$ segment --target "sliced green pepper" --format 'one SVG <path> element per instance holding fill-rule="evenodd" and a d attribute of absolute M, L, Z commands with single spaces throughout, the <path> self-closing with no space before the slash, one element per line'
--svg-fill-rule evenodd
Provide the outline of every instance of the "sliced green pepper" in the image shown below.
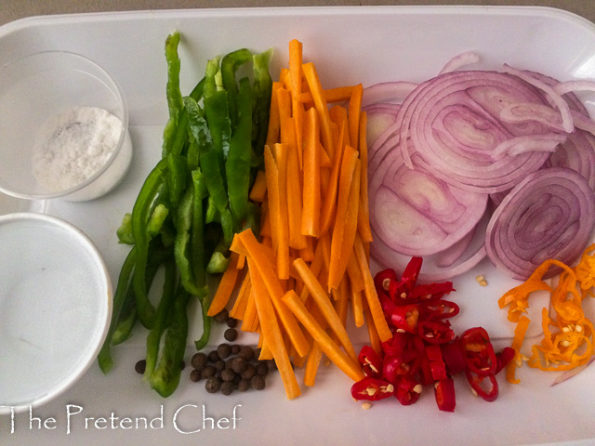
<path fill-rule="evenodd" d="M 243 48 L 229 53 L 222 58 L 220 71 L 221 73 L 223 88 L 227 91 L 228 100 L 229 114 L 232 127 L 238 124 L 238 108 L 236 102 L 237 101 L 238 87 L 236 81 L 236 73 L 239 67 L 252 60 L 252 53 L 247 49 Z"/>
<path fill-rule="evenodd" d="M 253 71 L 254 75 L 253 88 L 253 117 L 252 130 L 253 128 L 252 142 L 258 162 L 254 165 L 261 166 L 268 128 L 268 124 L 272 87 L 272 80 L 269 70 L 269 66 L 273 51 L 269 50 L 258 54 L 253 55 Z"/>

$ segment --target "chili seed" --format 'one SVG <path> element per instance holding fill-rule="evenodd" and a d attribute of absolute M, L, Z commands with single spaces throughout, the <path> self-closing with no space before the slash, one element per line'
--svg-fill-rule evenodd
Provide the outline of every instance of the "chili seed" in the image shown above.
<path fill-rule="evenodd" d="M 239 374 L 243 373 L 246 368 L 247 368 L 247 364 L 245 360 L 241 357 L 236 357 L 232 359 L 231 364 L 231 369 L 235 372 Z"/>
<path fill-rule="evenodd" d="M 233 382 L 227 381 L 225 382 L 223 382 L 220 389 L 222 394 L 226 395 L 230 395 L 233 391 L 235 389 L 235 385 Z"/>
<path fill-rule="evenodd" d="M 254 365 L 250 364 L 249 364 L 246 369 L 242 372 L 241 376 L 243 379 L 250 380 L 256 373 L 256 368 Z"/>
<path fill-rule="evenodd" d="M 201 374 L 201 370 L 195 369 L 193 369 L 190 374 L 190 380 L 194 382 L 197 382 L 201 380 L 202 378 Z"/>
<path fill-rule="evenodd" d="M 254 358 L 255 354 L 253 349 L 249 346 L 243 346 L 239 352 L 239 356 L 243 358 L 248 361 L 249 361 Z"/>
<path fill-rule="evenodd" d="M 238 384 L 238 390 L 241 391 L 246 391 L 250 389 L 250 380 L 246 379 L 241 379 Z"/>
<path fill-rule="evenodd" d="M 372 404 L 368 402 L 364 402 L 363 404 L 362 402 L 361 408 L 365 410 L 369 410 L 372 406 Z"/>
<path fill-rule="evenodd" d="M 212 366 L 207 366 L 202 369 L 201 374 L 202 378 L 212 378 L 215 374 L 217 370 Z"/>
<path fill-rule="evenodd" d="M 224 344 L 220 344 L 217 348 L 217 352 L 220 359 L 225 359 L 231 354 L 231 350 L 232 350 L 231 346 L 228 344 L 222 343 Z"/>
<path fill-rule="evenodd" d="M 225 369 L 221 371 L 221 379 L 224 381 L 233 381 L 234 377 L 235 379 L 236 374 L 233 370 L 229 369 Z"/>
<path fill-rule="evenodd" d="M 233 328 L 228 328 L 224 333 L 224 338 L 228 341 L 232 342 L 236 340 L 238 335 L 237 330 L 236 330 Z"/>
<path fill-rule="evenodd" d="M 231 328 L 235 328 L 237 325 L 238 324 L 238 320 L 230 317 L 226 322 L 227 326 Z"/>
<path fill-rule="evenodd" d="M 201 352 L 199 353 L 194 354 L 191 360 L 191 365 L 196 369 L 203 367 L 207 364 L 208 360 L 208 359 L 207 355 Z"/>
<path fill-rule="evenodd" d="M 265 387 L 265 378 L 259 375 L 255 375 L 250 381 L 250 383 L 253 388 L 257 390 L 263 390 Z"/>
<path fill-rule="evenodd" d="M 216 350 L 212 350 L 214 351 L 209 352 L 208 357 L 209 361 L 214 363 L 215 362 L 220 359 L 218 354 Z"/>
<path fill-rule="evenodd" d="M 262 376 L 266 376 L 269 370 L 269 367 L 267 363 L 262 361 L 260 361 L 256 366 L 256 367 L 255 371 L 257 375 Z"/>
<path fill-rule="evenodd" d="M 217 378 L 212 377 L 207 380 L 205 385 L 205 389 L 210 393 L 214 393 L 218 392 L 221 387 L 221 381 Z"/>
<path fill-rule="evenodd" d="M 224 323 L 228 320 L 229 316 L 228 311 L 227 309 L 224 309 L 216 315 L 214 316 L 214 320 L 219 323 Z"/>
<path fill-rule="evenodd" d="M 143 359 L 136 362 L 135 367 L 135 371 L 140 374 L 144 374 L 146 367 L 146 360 Z"/>
<path fill-rule="evenodd" d="M 238 354 L 241 350 L 241 346 L 237 344 L 233 344 L 231 347 L 231 354 L 235 354 L 234 355 Z"/>

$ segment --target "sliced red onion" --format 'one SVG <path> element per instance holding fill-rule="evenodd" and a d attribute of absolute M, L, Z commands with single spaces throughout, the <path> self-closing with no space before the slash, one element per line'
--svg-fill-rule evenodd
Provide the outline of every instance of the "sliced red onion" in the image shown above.
<path fill-rule="evenodd" d="M 581 130 L 577 130 L 567 138 L 567 141 L 560 145 L 554 153 L 553 153 L 545 164 L 546 167 L 564 167 L 569 168 L 577 172 L 586 179 L 591 189 L 595 191 L 595 137 Z"/>
<path fill-rule="evenodd" d="M 440 74 L 446 73 L 450 72 L 455 71 L 465 66 L 476 63 L 480 61 L 479 55 L 475 52 L 469 51 L 470 52 L 465 52 L 458 55 L 449 60 L 444 66 L 439 73 Z"/>
<path fill-rule="evenodd" d="M 487 228 L 485 242 L 487 253 L 492 262 L 502 269 L 509 272 L 514 279 L 525 280 L 545 259 L 554 258 L 568 264 L 572 263 L 581 252 L 591 236 L 595 222 L 595 197 L 585 178 L 570 168 L 545 168 L 529 175 L 515 186 L 507 195 L 493 213 Z"/>
<path fill-rule="evenodd" d="M 363 108 L 367 114 L 367 138 L 368 146 L 371 147 L 386 130 L 389 127 L 394 123 L 398 110 L 401 107 L 397 104 L 385 103 L 378 103 Z"/>
<path fill-rule="evenodd" d="M 559 112 L 552 108 L 543 104 L 529 103 L 518 103 L 514 104 L 510 104 L 502 109 L 500 112 L 499 118 L 504 122 L 509 123 L 520 123 L 530 121 L 538 122 L 553 130 L 563 132 L 564 130 L 561 117 Z"/>
<path fill-rule="evenodd" d="M 498 117 L 502 109 L 511 103 L 526 102 L 545 104 L 544 96 L 532 86 L 512 75 L 486 71 L 462 71 L 443 74 L 421 84 L 403 103 L 396 120 L 404 162 L 408 167 L 413 168 L 412 153 L 419 153 L 421 162 L 419 166 L 451 184 L 474 192 L 491 193 L 509 189 L 529 173 L 539 169 L 548 157 L 547 153 L 532 152 L 518 156 L 494 157 L 492 150 L 504 141 L 517 136 L 541 135 L 549 130 L 539 123 L 527 123 L 513 124 L 501 122 Z"/>
<path fill-rule="evenodd" d="M 477 225 L 460 240 L 448 249 L 436 254 L 436 265 L 440 267 L 450 267 L 465 253 L 474 237 L 477 231 Z"/>
<path fill-rule="evenodd" d="M 395 82 L 388 82 L 378 83 L 365 88 L 363 94 L 362 103 L 362 107 L 366 107 L 373 104 L 391 102 L 401 103 L 407 95 L 416 88 L 417 84 L 409 82 L 399 81 Z"/>
<path fill-rule="evenodd" d="M 540 151 L 553 153 L 561 142 L 562 144 L 567 138 L 567 134 L 549 133 L 548 134 L 528 136 L 521 136 L 509 139 L 500 143 L 493 151 L 494 157 L 514 156 L 530 152 Z"/>
<path fill-rule="evenodd" d="M 554 88 L 554 89 L 559 95 L 563 95 L 567 93 L 581 91 L 595 91 L 595 81 L 581 80 L 574 81 L 559 82 Z"/>

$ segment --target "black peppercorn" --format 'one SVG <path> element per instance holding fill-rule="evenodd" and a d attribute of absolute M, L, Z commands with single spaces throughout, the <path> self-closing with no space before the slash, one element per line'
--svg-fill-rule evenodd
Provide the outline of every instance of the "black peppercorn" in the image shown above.
<path fill-rule="evenodd" d="M 237 330 L 233 328 L 228 328 L 224 333 L 224 338 L 228 341 L 232 342 L 236 340 L 238 335 Z"/>
<path fill-rule="evenodd" d="M 201 352 L 194 354 L 191 360 L 191 364 L 195 369 L 199 369 L 207 364 L 208 359 L 207 355 Z"/>
<path fill-rule="evenodd" d="M 218 392 L 221 387 L 221 381 L 217 378 L 212 377 L 207 380 L 205 385 L 205 389 L 210 393 L 214 393 Z"/>
<path fill-rule="evenodd" d="M 144 374 L 146 367 L 146 360 L 143 359 L 136 362 L 135 367 L 135 371 L 140 374 Z"/>
<path fill-rule="evenodd" d="M 255 375 L 250 381 L 252 387 L 257 390 L 263 390 L 265 387 L 265 378 L 259 375 Z"/>

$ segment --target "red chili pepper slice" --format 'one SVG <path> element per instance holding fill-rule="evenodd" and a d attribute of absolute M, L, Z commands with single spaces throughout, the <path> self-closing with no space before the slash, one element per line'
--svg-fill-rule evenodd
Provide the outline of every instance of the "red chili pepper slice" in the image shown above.
<path fill-rule="evenodd" d="M 489 402 L 496 400 L 499 392 L 498 383 L 494 374 L 484 375 L 483 376 L 476 373 L 469 369 L 465 370 L 466 377 L 474 393 L 478 396 Z"/>
<path fill-rule="evenodd" d="M 370 346 L 366 345 L 362 347 L 358 356 L 358 360 L 363 370 L 365 375 L 378 378 L 381 376 L 383 362 L 382 357 Z"/>
<path fill-rule="evenodd" d="M 439 410 L 445 411 L 454 412 L 456 405 L 454 382 L 451 377 L 445 377 L 445 378 L 435 382 L 434 386 L 435 398 Z"/>
<path fill-rule="evenodd" d="M 399 378 L 403 376 L 411 374 L 411 366 L 407 362 L 402 359 L 404 357 L 388 356 L 384 358 L 382 372 L 382 377 L 391 383 L 396 384 Z"/>
<path fill-rule="evenodd" d="M 433 320 L 438 319 L 443 319 L 450 318 L 457 315 L 460 311 L 459 307 L 456 303 L 446 300 L 441 299 L 437 300 L 433 300 L 422 302 L 419 307 L 420 314 L 422 318 L 427 319 Z"/>
<path fill-rule="evenodd" d="M 394 394 L 395 389 L 393 384 L 381 379 L 370 377 L 366 377 L 361 380 L 353 384 L 351 388 L 351 395 L 357 400 L 366 400 L 375 401 L 389 397 Z"/>
<path fill-rule="evenodd" d="M 507 366 L 509 362 L 513 360 L 516 354 L 514 349 L 510 347 L 505 347 L 504 349 L 496 354 L 497 361 L 497 365 L 495 373 L 499 373 L 501 370 Z"/>
<path fill-rule="evenodd" d="M 445 295 L 455 290 L 451 281 L 446 282 L 434 283 L 418 285 L 412 290 L 409 297 L 413 300 L 428 301 L 426 300 L 440 299 Z"/>
<path fill-rule="evenodd" d="M 388 296 L 389 287 L 391 283 L 395 283 L 398 282 L 398 278 L 394 270 L 390 269 L 385 269 L 375 275 L 374 280 L 375 286 L 377 291 L 379 295 L 384 295 Z"/>
<path fill-rule="evenodd" d="M 453 375 L 464 371 L 467 365 L 465 356 L 459 339 L 456 339 L 449 343 L 443 344 L 441 345 L 443 357 L 448 372 Z"/>
<path fill-rule="evenodd" d="M 455 335 L 454 331 L 450 328 L 448 321 L 420 321 L 418 324 L 418 335 L 426 342 L 432 344 L 443 344 L 451 341 L 454 339 Z"/>
<path fill-rule="evenodd" d="M 487 331 L 481 327 L 475 327 L 465 331 L 460 337 L 463 352 L 465 356 L 468 369 L 481 376 L 486 376 L 495 374 L 498 366 L 498 361 Z"/>
<path fill-rule="evenodd" d="M 428 345 L 425 350 L 425 355 L 428 360 L 429 373 L 433 381 L 438 381 L 446 378 L 447 374 L 445 362 L 443 360 L 442 353 L 439 345 Z"/>
<path fill-rule="evenodd" d="M 395 396 L 402 405 L 410 405 L 414 403 L 418 400 L 422 390 L 422 385 L 411 376 L 404 376 L 399 379 L 396 387 Z"/>
<path fill-rule="evenodd" d="M 417 304 L 410 304 L 408 305 L 403 305 L 395 306 L 390 315 L 390 320 L 392 324 L 396 329 L 400 329 L 412 333 L 417 333 L 417 328 L 418 320 L 420 316 L 420 312 Z"/>
<path fill-rule="evenodd" d="M 382 342 L 381 346 L 383 351 L 385 355 L 396 356 L 402 355 L 404 351 L 408 348 L 409 340 L 409 336 L 405 333 L 394 333 L 392 338 L 386 341 Z"/>

